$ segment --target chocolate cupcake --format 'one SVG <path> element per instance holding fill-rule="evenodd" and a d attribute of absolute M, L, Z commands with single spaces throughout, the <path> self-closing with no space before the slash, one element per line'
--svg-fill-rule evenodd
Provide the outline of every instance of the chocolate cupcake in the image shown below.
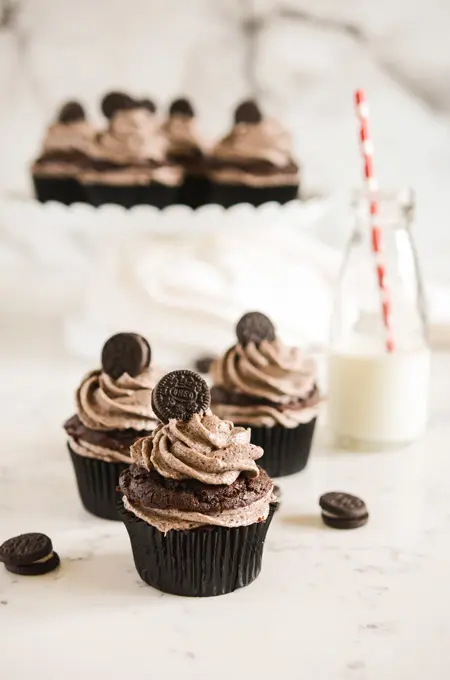
<path fill-rule="evenodd" d="M 75 202 L 81 202 L 85 200 L 84 192 L 78 180 L 79 171 L 88 165 L 90 157 L 95 147 L 94 141 L 96 133 L 94 128 L 86 119 L 83 107 L 77 101 L 69 101 L 61 109 L 57 119 L 48 129 L 44 140 L 42 153 L 33 164 L 31 170 L 36 197 L 41 203 L 53 200 L 69 205 Z"/>
<path fill-rule="evenodd" d="M 163 421 L 151 436 L 140 439 L 131 447 L 132 465 L 120 475 L 120 489 L 123 496 L 119 508 L 129 534 L 136 568 L 142 580 L 161 591 L 188 596 L 210 596 L 224 594 L 251 583 L 260 572 L 264 540 L 274 511 L 273 482 L 255 462 L 263 453 L 261 448 L 250 443 L 250 432 L 212 414 L 209 408 L 210 396 L 206 382 L 192 371 L 175 371 L 162 378 L 153 392 L 153 409 Z"/>
<path fill-rule="evenodd" d="M 211 195 L 212 202 L 227 207 L 244 202 L 257 206 L 269 201 L 274 201 L 283 204 L 298 197 L 299 187 L 299 168 L 292 156 L 292 144 L 290 135 L 277 121 L 264 117 L 256 103 L 252 101 L 244 101 L 236 108 L 233 127 L 230 133 L 213 148 L 209 162 L 209 176 L 212 184 Z"/>
<path fill-rule="evenodd" d="M 147 99 L 134 100 L 126 94 L 113 92 L 105 96 L 102 101 L 102 110 L 109 122 L 108 129 L 99 135 L 97 139 L 96 157 L 90 167 L 80 174 L 80 180 L 91 203 L 96 206 L 108 203 L 118 204 L 128 208 L 140 204 L 150 204 L 162 209 L 174 202 L 182 182 L 183 174 L 181 166 L 172 162 L 167 156 L 168 142 L 161 130 L 154 103 Z"/>
<path fill-rule="evenodd" d="M 111 337 L 105 344 L 102 354 L 102 368 L 88 373 L 83 379 L 76 392 L 76 413 L 64 425 L 68 438 L 68 447 L 74 468 L 79 492 L 84 507 L 93 514 L 106 519 L 118 519 L 116 506 L 117 500 L 116 491 L 120 473 L 131 464 L 130 446 L 140 438 L 151 433 L 158 423 L 151 405 L 152 389 L 162 373 L 150 365 L 150 349 L 148 343 L 139 334 L 123 333 Z"/>
<path fill-rule="evenodd" d="M 212 389 L 212 410 L 218 417 L 231 420 L 241 426 L 251 428 L 252 442 L 265 450 L 261 464 L 271 477 L 276 477 L 292 474 L 303 469 L 307 464 L 312 442 L 321 397 L 316 382 L 316 368 L 313 360 L 304 357 L 300 349 L 286 346 L 276 337 L 274 326 L 266 316 L 257 312 L 251 312 L 243 316 L 237 326 L 237 343 L 211 365 L 211 374 L 214 385 Z"/>
<path fill-rule="evenodd" d="M 162 128 L 167 137 L 169 143 L 168 156 L 175 163 L 181 165 L 184 171 L 184 180 L 180 188 L 177 198 L 177 202 L 195 208 L 209 202 L 209 181 L 206 175 L 204 147 L 196 128 L 195 113 L 191 103 L 185 98 L 174 99 L 170 106 L 167 118 Z"/>

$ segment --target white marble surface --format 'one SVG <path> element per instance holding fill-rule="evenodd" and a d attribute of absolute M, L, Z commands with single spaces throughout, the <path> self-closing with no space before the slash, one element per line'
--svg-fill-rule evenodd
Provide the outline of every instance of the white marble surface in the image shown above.
<path fill-rule="evenodd" d="M 37 530 L 49 533 L 63 562 L 59 572 L 35 579 L 14 576 L 0 569 L 0 643 L 1 677 L 7 680 L 56 680 L 150 678 L 201 680 L 240 678 L 299 680 L 398 680 L 447 679 L 450 662 L 450 592 L 447 584 L 450 562 L 448 486 L 450 423 L 448 407 L 450 355 L 435 356 L 432 395 L 432 421 L 428 435 L 414 447 L 397 453 L 362 455 L 333 451 L 328 445 L 323 428 L 319 433 L 307 472 L 282 481 L 283 503 L 268 534 L 262 573 L 252 586 L 225 597 L 199 600 L 163 595 L 142 584 L 135 573 L 124 526 L 89 517 L 80 507 L 60 425 L 72 411 L 72 391 L 86 365 L 65 359 L 50 328 L 19 340 L 16 329 L 5 329 L 1 341 L 0 427 L 3 441 L 0 457 L 0 540 L 22 531 Z M 318 495 L 330 489 L 342 489 L 362 495 L 369 507 L 372 519 L 365 528 L 352 532 L 339 532 L 323 527 L 318 517 Z"/>

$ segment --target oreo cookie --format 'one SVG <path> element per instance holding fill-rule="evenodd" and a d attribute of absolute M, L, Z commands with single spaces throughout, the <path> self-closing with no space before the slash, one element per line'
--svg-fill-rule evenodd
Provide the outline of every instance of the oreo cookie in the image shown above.
<path fill-rule="evenodd" d="M 45 557 L 52 552 L 52 543 L 50 538 L 44 534 L 40 533 L 28 533 L 13 537 L 4 542 L 0 547 L 0 561 L 13 565 L 29 565 Z"/>
<path fill-rule="evenodd" d="M 330 492 L 321 496 L 319 500 L 319 504 L 322 509 L 322 519 L 327 526 L 337 529 L 351 529 L 358 528 L 366 524 L 369 518 L 369 514 L 366 505 L 363 500 L 353 495 L 343 492 Z"/>
<path fill-rule="evenodd" d="M 262 114 L 258 106 L 254 100 L 246 100 L 237 106 L 235 111 L 234 118 L 236 124 L 242 123 L 253 124 L 257 124 L 262 121 Z"/>
<path fill-rule="evenodd" d="M 130 333 L 119 333 L 109 338 L 106 342 L 102 350 L 101 361 L 102 367 L 104 372 L 114 379 L 118 378 L 126 372 L 132 377 L 137 375 L 150 365 L 151 357 L 151 350 L 147 340 L 138 334 Z"/>
<path fill-rule="evenodd" d="M 58 122 L 65 124 L 68 124 L 85 120 L 85 112 L 83 106 L 79 102 L 75 101 L 70 101 L 64 104 L 59 113 L 58 118 Z"/>
<path fill-rule="evenodd" d="M 273 488 L 273 492 L 276 497 L 278 502 L 280 502 L 282 497 L 282 492 L 281 487 L 275 484 Z"/>
<path fill-rule="evenodd" d="M 279 510 L 281 506 L 282 492 L 282 491 L 279 485 L 274 485 L 273 489 L 273 493 L 276 499 L 272 504 L 274 507 L 275 511 Z"/>
<path fill-rule="evenodd" d="M 101 104 L 101 109 L 103 113 L 108 120 L 117 112 L 121 110 L 129 110 L 135 107 L 135 103 L 130 96 L 122 92 L 110 92 L 103 97 Z"/>
<path fill-rule="evenodd" d="M 273 341 L 276 339 L 276 335 L 274 326 L 268 317 L 259 312 L 248 312 L 241 318 L 236 327 L 236 333 L 239 343 L 244 346 L 251 342 L 258 344 L 264 340 Z"/>
<path fill-rule="evenodd" d="M 178 370 L 169 373 L 163 377 L 152 391 L 152 407 L 154 412 L 163 423 L 167 423 L 171 419 L 182 421 L 187 421 L 196 413 L 203 413 L 207 411 L 210 405 L 210 392 L 207 384 L 201 376 L 191 370 Z"/>
<path fill-rule="evenodd" d="M 6 570 L 17 575 L 30 576 L 37 576 L 46 574 L 58 568 L 60 564 L 60 558 L 56 552 L 52 552 L 50 555 L 37 562 L 27 565 L 13 565 L 5 563 Z"/>
<path fill-rule="evenodd" d="M 59 556 L 53 550 L 51 539 L 44 534 L 38 533 L 27 533 L 11 538 L 4 542 L 0 547 L 0 560 L 4 562 L 5 568 L 10 572 L 21 575 L 41 575 L 52 571 L 58 567 L 60 563 Z"/>
<path fill-rule="evenodd" d="M 188 99 L 184 98 L 179 98 L 174 100 L 171 104 L 169 108 L 169 115 L 181 115 L 187 118 L 194 118 L 194 110 L 191 104 Z"/>
<path fill-rule="evenodd" d="M 210 370 L 212 364 L 215 360 L 215 357 L 207 355 L 201 356 L 196 359 L 195 364 L 195 368 L 198 373 L 204 374 L 208 374 Z"/>

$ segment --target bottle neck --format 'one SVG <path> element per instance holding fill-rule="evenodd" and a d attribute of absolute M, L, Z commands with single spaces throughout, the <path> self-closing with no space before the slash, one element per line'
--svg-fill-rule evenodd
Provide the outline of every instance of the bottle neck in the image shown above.
<path fill-rule="evenodd" d="M 398 348 L 406 349 L 426 343 L 426 311 L 418 260 L 412 236 L 413 203 L 411 195 L 380 195 L 376 221 L 372 223 L 367 195 L 359 193 L 355 196 L 352 207 L 353 230 L 342 268 L 333 319 L 333 337 L 338 343 L 356 335 L 385 349 L 387 332 L 392 331 Z M 380 228 L 381 248 L 376 253 L 373 245 L 372 225 Z M 389 329 L 383 315 L 383 304 L 388 304 L 390 319 Z M 380 287 L 380 271 L 383 278 Z"/>
<path fill-rule="evenodd" d="M 381 229 L 385 233 L 401 230 L 409 230 L 412 225 L 414 217 L 414 196 L 412 190 L 405 190 L 395 193 L 380 193 L 377 200 L 378 212 L 376 219 L 376 223 Z M 371 230 L 371 217 L 369 211 L 369 205 L 370 197 L 368 192 L 357 191 L 353 196 L 352 204 L 354 220 L 354 231 L 362 238 L 370 240 Z"/>

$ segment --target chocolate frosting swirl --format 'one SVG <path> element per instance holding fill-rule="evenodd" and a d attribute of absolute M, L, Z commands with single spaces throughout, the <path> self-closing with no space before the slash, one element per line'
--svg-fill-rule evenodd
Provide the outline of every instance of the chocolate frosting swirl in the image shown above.
<path fill-rule="evenodd" d="M 252 477 L 258 476 L 258 468 L 255 461 L 264 454 L 261 448 L 250 443 L 250 430 L 240 427 L 234 427 L 233 423 L 221 420 L 209 411 L 204 414 L 195 414 L 187 423 L 171 419 L 167 425 L 160 425 L 151 436 L 140 439 L 131 448 L 131 455 L 133 462 L 148 470 L 154 469 L 164 477 L 178 480 L 195 479 L 207 485 L 232 484 L 242 472 Z"/>
<path fill-rule="evenodd" d="M 310 421 L 317 413 L 316 366 L 313 360 L 305 357 L 299 348 L 286 346 L 277 339 L 273 341 L 263 340 L 258 346 L 253 342 L 248 343 L 245 347 L 240 344 L 234 346 L 212 364 L 211 371 L 213 381 L 216 386 L 223 387 L 228 392 L 241 394 L 250 398 L 249 405 L 235 404 L 214 404 L 213 409 L 220 417 L 232 418 L 234 422 L 256 425 L 272 426 L 279 424 L 289 427 L 294 427 L 300 423 Z M 312 401 L 311 395 L 316 395 Z"/>
<path fill-rule="evenodd" d="M 101 158 L 119 164 L 124 164 L 137 162 L 144 163 L 149 160 L 160 162 L 165 161 L 168 144 L 166 137 L 162 134 L 159 128 L 159 122 L 155 114 L 145 107 L 137 107 L 127 110 L 119 110 L 113 115 L 108 130 L 101 134 L 98 141 L 98 153 Z"/>
<path fill-rule="evenodd" d="M 278 168 L 284 168 L 292 162 L 292 143 L 290 134 L 276 121 L 265 117 L 260 123 L 236 123 L 229 134 L 216 144 L 212 152 L 213 158 L 231 162 L 243 160 L 263 160 Z"/>
<path fill-rule="evenodd" d="M 253 342 L 248 343 L 245 347 L 240 344 L 233 346 L 223 357 L 216 360 L 212 366 L 212 374 L 215 384 L 255 397 L 260 397 L 279 404 L 286 404 L 306 398 L 313 390 L 316 379 L 316 368 L 313 360 L 305 358 L 300 348 L 286 346 L 277 339 L 271 342 L 264 339 L 258 346 Z"/>
<path fill-rule="evenodd" d="M 135 377 L 131 377 L 126 373 L 115 380 L 100 370 L 94 370 L 86 375 L 76 393 L 77 413 L 82 423 L 88 428 L 95 430 L 118 430 L 132 429 L 140 431 L 146 430 L 151 431 L 156 427 L 157 419 L 151 408 L 151 393 L 160 376 L 157 370 L 149 368 Z"/>
<path fill-rule="evenodd" d="M 88 155 L 94 151 L 95 128 L 85 120 L 78 120 L 70 123 L 57 122 L 53 124 L 48 128 L 43 145 L 43 151 L 44 155 L 54 152 L 61 151 L 78 151 L 84 154 Z"/>

